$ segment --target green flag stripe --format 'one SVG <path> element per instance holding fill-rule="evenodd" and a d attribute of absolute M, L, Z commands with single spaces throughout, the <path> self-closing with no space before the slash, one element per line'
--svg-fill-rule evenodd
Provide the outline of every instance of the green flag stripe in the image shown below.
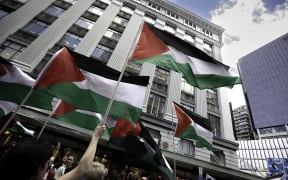
<path fill-rule="evenodd" d="M 88 89 L 81 89 L 74 84 L 72 83 L 58 83 L 42 89 L 45 91 L 45 90 L 75 107 L 81 109 L 99 113 L 104 114 L 105 114 L 110 98 L 105 97 L 98 94 Z M 139 118 L 141 113 L 141 109 L 135 107 L 123 102 L 117 101 L 113 101 L 113 103 L 109 113 L 111 116 L 120 117 L 124 118 L 134 123 L 136 123 Z M 62 93 L 65 92 L 67 93 Z"/>
<path fill-rule="evenodd" d="M 196 143 L 196 147 L 205 147 L 209 150 L 212 150 L 212 144 L 208 142 L 205 138 L 203 138 L 197 134 L 194 127 L 193 126 L 189 126 L 179 134 L 178 137 L 192 139 L 194 139 Z"/>
<path fill-rule="evenodd" d="M 0 81 L 0 87 L 1 91 L 0 95 L 0 99 L 4 101 L 15 102 L 15 103 L 20 104 L 26 95 L 27 95 L 31 88 L 30 86 L 23 85 L 15 83 L 3 82 Z M 39 108 L 48 110 L 52 110 L 52 106 L 51 101 L 52 103 L 53 96 L 52 96 L 48 94 L 44 91 L 40 89 L 35 89 L 37 90 L 34 90 L 25 103 L 25 105 L 31 106 Z"/>
<path fill-rule="evenodd" d="M 193 72 L 189 64 L 181 64 L 176 62 L 170 54 L 162 54 L 160 55 L 145 59 L 137 59 L 136 61 L 140 63 L 148 62 L 160 67 L 170 69 L 179 73 L 185 78 L 187 82 L 193 86 L 197 87 L 201 89 L 209 88 L 214 87 L 231 86 L 236 83 L 241 83 L 241 79 L 239 77 L 233 76 L 227 76 L 212 74 L 203 75 L 193 74 Z"/>
<path fill-rule="evenodd" d="M 5 114 L 4 110 L 0 108 L 0 118 L 5 115 Z"/>

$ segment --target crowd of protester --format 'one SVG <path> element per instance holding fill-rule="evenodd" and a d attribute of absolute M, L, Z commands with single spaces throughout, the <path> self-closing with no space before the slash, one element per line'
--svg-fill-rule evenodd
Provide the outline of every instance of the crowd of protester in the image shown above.
<path fill-rule="evenodd" d="M 104 180 L 145 180 L 149 179 L 151 180 L 166 179 L 156 174 L 150 174 L 145 170 L 134 167 L 125 166 L 122 170 L 109 170 L 109 163 L 107 159 L 96 156 L 97 145 L 104 132 L 105 125 L 98 125 L 95 129 L 88 146 L 86 150 L 78 162 L 78 156 L 71 150 L 60 153 L 59 149 L 58 149 L 47 142 L 42 142 L 34 138 L 30 138 L 17 144 L 13 144 L 11 148 L 4 150 L 0 158 L 0 169 L 1 167 L 0 179 L 11 179 L 34 180 L 88 180 L 93 179 Z"/>

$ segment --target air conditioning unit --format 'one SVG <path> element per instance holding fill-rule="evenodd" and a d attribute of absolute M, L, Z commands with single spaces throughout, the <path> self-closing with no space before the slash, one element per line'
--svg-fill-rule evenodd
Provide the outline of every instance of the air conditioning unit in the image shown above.
<path fill-rule="evenodd" d="M 162 148 L 164 149 L 168 149 L 169 147 L 169 143 L 165 141 L 163 141 L 162 144 Z"/>

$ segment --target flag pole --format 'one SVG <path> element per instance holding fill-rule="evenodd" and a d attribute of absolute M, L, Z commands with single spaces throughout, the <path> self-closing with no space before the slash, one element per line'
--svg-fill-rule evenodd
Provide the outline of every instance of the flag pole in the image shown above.
<path fill-rule="evenodd" d="M 54 108 L 52 112 L 50 112 L 49 116 L 46 118 L 45 123 L 44 123 L 40 132 L 37 137 L 37 139 L 39 139 L 48 123 L 48 122 L 51 118 L 53 114 L 54 116 L 55 111 L 57 110 L 59 106 L 62 101 L 63 100 L 58 100 L 58 101 Z"/>
<path fill-rule="evenodd" d="M 174 158 L 173 157 L 174 171 L 174 179 L 176 179 L 176 160 L 175 145 L 175 141 L 174 143 L 175 136 L 176 128 L 175 128 L 172 140 L 173 145 L 172 146 L 173 150 L 173 154 Z M 172 117 L 171 122 L 172 120 L 171 127 L 173 133 L 173 128 L 174 128 L 173 124 L 174 120 L 174 110 L 173 112 L 174 108 L 173 103 L 171 100 L 172 108 Z"/>
<path fill-rule="evenodd" d="M 16 114 L 23 105 L 27 100 L 29 98 L 33 91 L 33 89 L 32 87 L 29 91 L 18 106 L 17 107 L 16 109 L 9 118 L 3 126 L 0 131 L 0 134 L 2 134 L 7 127 L 15 116 L 16 116 Z"/>
<path fill-rule="evenodd" d="M 125 61 L 123 66 L 121 70 L 121 72 L 116 84 L 115 88 L 114 88 L 112 96 L 106 109 L 105 116 L 104 114 L 103 122 L 101 123 L 105 124 L 107 120 L 108 116 L 109 113 L 112 106 L 113 100 L 114 102 L 115 95 L 117 91 L 119 85 L 121 81 L 125 71 L 126 67 L 128 63 L 129 59 L 134 51 L 134 50 L 136 47 L 136 43 L 139 37 L 139 30 L 138 32 L 138 37 L 137 35 L 135 39 L 134 37 L 134 44 L 131 51 L 128 54 Z M 141 27 L 142 27 L 144 22 L 142 19 Z M 143 28 L 139 28 L 141 29 Z"/>

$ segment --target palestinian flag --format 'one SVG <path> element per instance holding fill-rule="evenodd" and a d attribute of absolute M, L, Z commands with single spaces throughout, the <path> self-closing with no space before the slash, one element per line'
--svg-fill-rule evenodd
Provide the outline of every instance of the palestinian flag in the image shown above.
<path fill-rule="evenodd" d="M 229 87 L 233 87 L 233 85 L 241 83 L 240 77 L 230 75 L 230 68 L 209 56 L 204 52 L 199 49 L 180 39 L 176 37 L 171 34 L 155 28 L 151 26 L 146 23 L 144 23 L 141 35 L 137 44 L 134 52 L 132 56 L 131 60 L 135 60 L 140 63 L 147 62 L 154 64 L 157 66 L 171 70 L 181 73 L 188 83 L 200 89 L 205 89 L 221 87 L 227 86 Z"/>
<path fill-rule="evenodd" d="M 130 122 L 126 120 L 121 119 L 117 119 L 115 126 L 111 133 L 110 142 L 115 145 L 124 148 L 129 155 L 137 164 L 145 167 L 145 169 L 152 170 L 156 170 L 161 172 L 170 180 L 174 179 L 172 170 L 169 164 L 156 143 L 145 127 L 139 122 L 137 123 L 136 127 Z"/>
<path fill-rule="evenodd" d="M 11 128 L 7 129 L 10 131 L 15 133 L 22 134 L 30 136 L 34 136 L 35 133 L 36 132 L 27 128 L 23 125 L 20 123 L 22 122 L 16 121 Z"/>
<path fill-rule="evenodd" d="M 51 58 L 46 67 L 39 76 L 35 89 L 41 89 L 54 96 L 65 101 L 76 108 L 79 109 L 105 114 L 109 102 L 111 98 L 120 74 L 121 73 L 102 64 L 101 62 L 95 60 L 71 51 L 66 48 L 64 48 L 59 51 Z M 121 117 L 134 122 L 135 119 L 139 119 L 143 104 L 146 90 L 149 80 L 149 76 L 123 76 L 122 81 L 119 83 L 112 106 L 109 112 L 109 115 L 117 117 Z"/>
<path fill-rule="evenodd" d="M 102 121 L 102 114 L 85 110 L 78 109 L 74 107 L 66 102 L 62 100 L 55 112 L 53 116 L 58 120 L 69 124 L 94 131 L 94 130 L 98 124 L 100 124 Z M 109 138 L 110 136 L 108 129 L 106 127 L 105 131 L 104 136 L 105 137 Z"/>
<path fill-rule="evenodd" d="M 101 114 L 94 112 L 87 111 L 78 109 L 72 106 L 66 102 L 65 101 L 61 101 L 60 105 L 59 105 L 54 114 L 54 117 L 57 119 L 67 123 L 87 129 L 92 130 L 94 130 L 99 123 L 101 122 L 102 116 Z"/>
<path fill-rule="evenodd" d="M 4 115 L 10 111 L 15 109 L 22 101 L 29 92 L 34 85 L 35 84 L 35 80 L 22 71 L 5 60 L 1 58 L 0 61 L 0 90 L 1 88 L 0 95 L 0 109 L 4 110 Z M 40 90 L 34 90 L 24 104 L 25 105 L 31 106 L 43 109 L 50 110 L 52 109 L 52 101 L 53 97 L 47 94 Z"/>
<path fill-rule="evenodd" d="M 175 134 L 176 137 L 191 139 L 195 140 L 196 144 L 196 147 L 204 147 L 208 149 L 208 150 L 212 150 L 213 133 L 211 132 L 210 127 L 209 127 L 204 123 L 205 118 L 199 118 L 195 115 L 194 114 L 192 118 L 191 112 L 190 112 L 186 109 L 175 103 L 174 102 L 174 106 L 176 113 L 178 121 L 177 128 Z M 197 122 L 194 121 L 197 120 Z"/>
<path fill-rule="evenodd" d="M 6 115 L 15 109 L 16 109 L 17 105 L 17 104 L 11 102 L 3 101 L 0 100 L 0 118 Z"/>

